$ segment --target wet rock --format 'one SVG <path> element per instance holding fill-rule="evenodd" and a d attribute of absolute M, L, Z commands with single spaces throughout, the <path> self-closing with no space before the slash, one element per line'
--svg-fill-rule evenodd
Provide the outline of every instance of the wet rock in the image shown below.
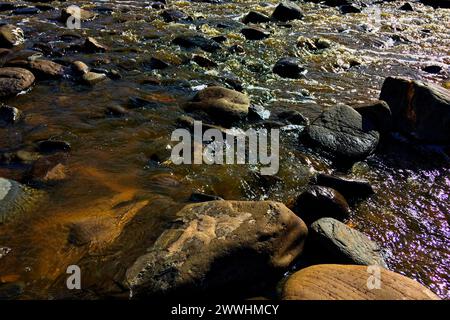
<path fill-rule="evenodd" d="M 8 11 L 13 10 L 16 8 L 16 5 L 12 3 L 0 3 L 0 12 Z"/>
<path fill-rule="evenodd" d="M 269 17 L 261 13 L 255 11 L 251 11 L 243 18 L 242 22 L 246 24 L 253 23 L 266 23 L 271 21 Z"/>
<path fill-rule="evenodd" d="M 50 155 L 50 156 L 41 157 L 33 164 L 31 172 L 31 178 L 33 182 L 44 183 L 52 183 L 61 181 L 66 179 L 67 175 L 67 168 L 65 167 L 65 163 L 67 160 L 67 154 L 61 153 Z"/>
<path fill-rule="evenodd" d="M 222 43 L 226 41 L 227 40 L 226 36 L 222 35 L 218 36 L 217 36 L 210 38 L 213 40 L 217 42 L 218 43 Z"/>
<path fill-rule="evenodd" d="M 320 186 L 309 186 L 303 193 L 298 196 L 292 209 L 298 215 L 308 224 L 310 224 L 319 219 L 325 217 L 330 217 L 342 220 L 348 218 L 350 211 L 349 205 L 344 197 L 336 190 L 328 187 Z"/>
<path fill-rule="evenodd" d="M 0 127 L 5 125 L 12 124 L 13 124 L 19 121 L 21 117 L 21 111 L 17 108 L 5 105 L 1 105 L 0 108 Z"/>
<path fill-rule="evenodd" d="M 17 15 L 29 15 L 36 14 L 40 13 L 40 10 L 36 7 L 25 7 L 23 8 L 18 8 L 14 10 L 13 10 L 12 14 Z"/>
<path fill-rule="evenodd" d="M 217 67 L 217 63 L 203 56 L 199 55 L 194 55 L 192 58 L 192 60 L 200 66 L 206 68 L 212 68 Z"/>
<path fill-rule="evenodd" d="M 23 163 L 30 163 L 35 161 L 39 159 L 42 156 L 38 153 L 25 150 L 19 150 L 18 152 L 17 150 L 15 157 L 16 155 L 17 160 Z"/>
<path fill-rule="evenodd" d="M 168 9 L 161 12 L 160 16 L 162 17 L 164 21 L 168 23 L 171 22 L 177 22 L 183 20 L 187 20 L 190 18 L 187 14 L 180 10 L 174 9 Z"/>
<path fill-rule="evenodd" d="M 94 85 L 106 79 L 107 79 L 107 75 L 102 73 L 88 72 L 84 74 L 83 73 L 82 79 L 86 84 L 90 85 Z"/>
<path fill-rule="evenodd" d="M 68 142 L 60 140 L 45 140 L 38 143 L 38 149 L 40 152 L 47 153 L 51 153 L 63 151 L 64 152 L 68 152 L 71 150 L 71 146 Z"/>
<path fill-rule="evenodd" d="M 85 21 L 94 19 L 97 15 L 96 13 L 89 11 L 85 9 L 74 6 L 69 6 L 69 7 L 62 9 L 60 19 L 61 22 L 66 23 L 68 19 L 72 17 L 77 18 L 78 18 L 82 21 Z"/>
<path fill-rule="evenodd" d="M 159 2 L 153 2 L 151 5 L 152 8 L 155 9 L 160 10 L 165 8 L 165 4 L 161 2 L 157 1 Z"/>
<path fill-rule="evenodd" d="M 231 46 L 227 49 L 232 53 L 244 53 L 245 51 L 245 49 L 240 45 L 236 44 Z"/>
<path fill-rule="evenodd" d="M 161 106 L 161 104 L 157 102 L 149 100 L 144 98 L 138 97 L 130 97 L 129 99 L 128 106 L 129 108 L 134 109 L 138 108 L 141 109 L 148 109 L 157 108 Z"/>
<path fill-rule="evenodd" d="M 117 105 L 107 106 L 106 113 L 107 115 L 114 116 L 118 117 L 123 116 L 129 113 L 129 110 L 121 106 Z"/>
<path fill-rule="evenodd" d="M 381 254 L 381 250 L 377 244 L 369 239 L 366 235 L 356 230 L 333 218 L 321 218 L 313 223 L 310 227 L 311 237 L 309 250 L 311 250 L 317 259 L 325 263 L 338 263 L 364 265 L 378 265 L 386 268 L 386 264 Z"/>
<path fill-rule="evenodd" d="M 407 133 L 419 140 L 427 142 L 438 143 L 446 143 L 450 142 L 450 91 L 446 89 L 433 84 L 426 83 L 419 81 L 401 78 L 387 77 L 383 84 L 380 95 L 380 99 L 387 102 L 392 112 L 393 124 L 394 129 Z"/>
<path fill-rule="evenodd" d="M 189 201 L 194 202 L 203 202 L 220 200 L 224 200 L 224 199 L 218 196 L 212 195 L 207 194 L 198 192 L 193 192 L 195 193 L 192 193 L 189 199 Z"/>
<path fill-rule="evenodd" d="M 27 187 L 15 181 L 6 179 L 0 177 L 0 225 L 8 221 L 14 217 L 23 214 L 30 213 L 35 207 L 39 199 L 43 195 L 37 191 L 33 189 Z"/>
<path fill-rule="evenodd" d="M 273 68 L 273 72 L 278 75 L 284 78 L 290 78 L 295 79 L 300 78 L 305 70 L 305 69 L 301 64 L 299 59 L 294 57 L 285 57 L 280 59 L 275 63 L 275 64 Z"/>
<path fill-rule="evenodd" d="M 376 101 L 366 104 L 353 107 L 357 112 L 361 114 L 363 119 L 370 121 L 381 134 L 386 134 L 390 132 L 392 127 L 392 113 L 388 105 L 385 101 L 379 101 Z"/>
<path fill-rule="evenodd" d="M 275 9 L 272 14 L 272 18 L 276 20 L 284 22 L 297 19 L 302 19 L 304 15 L 303 14 L 299 6 L 292 2 L 286 1 L 281 3 L 275 8 Z"/>
<path fill-rule="evenodd" d="M 188 205 L 177 213 L 177 218 L 149 249 L 129 267 L 126 273 L 127 283 L 131 290 L 132 298 L 147 296 L 189 296 L 207 293 L 209 297 L 225 292 L 228 287 L 243 295 L 251 285 L 281 274 L 303 250 L 304 240 L 307 234 L 307 228 L 303 222 L 282 204 L 268 201 L 251 202 L 237 201 L 209 201 L 201 203 Z"/>
<path fill-rule="evenodd" d="M 0 26 L 0 47 L 5 48 L 11 48 L 22 44 L 25 42 L 24 33 L 22 29 L 18 27 L 8 24 Z"/>
<path fill-rule="evenodd" d="M 360 179 L 354 179 L 338 176 L 325 174 L 323 173 L 318 173 L 314 179 L 315 184 L 335 189 L 340 193 L 347 199 L 354 199 L 365 198 L 375 193 L 369 181 Z"/>
<path fill-rule="evenodd" d="M 332 46 L 332 42 L 327 39 L 321 38 L 309 38 L 301 36 L 297 39 L 297 48 L 301 48 L 314 53 L 319 53 L 326 49 L 330 48 Z"/>
<path fill-rule="evenodd" d="M 401 6 L 400 5 L 399 10 L 408 11 L 414 11 L 414 9 L 411 4 L 412 3 L 406 2 Z"/>
<path fill-rule="evenodd" d="M 184 35 L 178 36 L 173 40 L 173 44 L 175 44 L 185 48 L 199 48 L 205 51 L 210 52 L 214 52 L 220 49 L 221 49 L 221 45 L 216 42 L 201 35 L 195 34 L 191 34 L 193 35 Z"/>
<path fill-rule="evenodd" d="M 380 134 L 376 130 L 374 125 L 367 120 L 363 120 L 362 116 L 354 109 L 345 105 L 338 105 L 325 111 L 303 131 L 300 138 L 303 143 L 319 149 L 335 161 L 342 164 L 351 163 L 364 159 L 375 151 L 379 141 Z"/>
<path fill-rule="evenodd" d="M 29 71 L 25 69 L 21 68 L 6 67 L 4 68 L 0 68 L 0 97 L 5 97 L 15 95 L 31 87 L 34 82 L 35 78 L 33 74 Z"/>
<path fill-rule="evenodd" d="M 422 70 L 428 73 L 434 74 L 438 74 L 442 71 L 442 67 L 437 65 L 430 65 L 422 68 Z"/>
<path fill-rule="evenodd" d="M 379 274 L 381 281 L 380 287 L 373 290 L 368 290 L 368 268 L 364 266 L 352 265 L 342 265 L 328 264 L 326 265 L 316 265 L 301 270 L 291 275 L 285 283 L 282 290 L 282 299 L 285 300 L 441 300 L 437 296 L 428 289 L 419 283 L 400 274 L 381 268 Z"/>
<path fill-rule="evenodd" d="M 170 67 L 170 64 L 160 59 L 153 57 L 150 60 L 149 65 L 151 69 L 159 69 L 157 70 L 164 69 Z"/>
<path fill-rule="evenodd" d="M 242 29 L 241 28 L 241 33 L 244 35 L 247 40 L 261 40 L 269 37 L 270 35 L 270 33 L 263 29 L 255 27 L 247 27 Z"/>
<path fill-rule="evenodd" d="M 206 112 L 216 122 L 223 125 L 228 126 L 237 121 L 241 120 L 247 116 L 249 108 L 250 102 L 249 98 L 244 94 L 233 90 L 220 87 L 208 87 L 197 93 L 193 100 L 185 105 L 185 109 L 189 111 L 200 110 Z"/>
<path fill-rule="evenodd" d="M 339 7 L 341 8 L 340 9 L 341 13 L 345 14 L 354 13 L 361 13 L 361 8 L 357 6 L 353 5 L 343 5 Z"/>
<path fill-rule="evenodd" d="M 13 300 L 17 299 L 22 295 L 24 290 L 25 284 L 21 282 L 12 282 L 10 283 L 0 283 L 0 300 Z"/>
<path fill-rule="evenodd" d="M 304 126 L 309 125 L 309 119 L 303 115 L 303 114 L 298 111 L 294 110 L 287 110 L 282 112 L 277 115 L 279 119 L 286 121 L 291 124 Z"/>
<path fill-rule="evenodd" d="M 84 52 L 90 53 L 99 52 L 104 52 L 108 50 L 108 48 L 104 45 L 98 42 L 95 38 L 91 37 L 88 37 L 85 41 L 82 48 Z"/>
<path fill-rule="evenodd" d="M 33 74 L 38 80 L 55 79 L 63 77 L 65 73 L 65 67 L 57 63 L 47 60 L 38 60 L 34 60 L 28 61 L 20 60 L 9 63 L 8 62 L 8 66 L 15 67 L 19 67 L 27 69 L 33 73 Z"/>
<path fill-rule="evenodd" d="M 72 64 L 72 69 L 76 75 L 81 75 L 85 74 L 89 72 L 89 68 L 84 62 L 80 61 L 74 61 Z"/>
<path fill-rule="evenodd" d="M 434 8 L 444 8 L 449 9 L 450 7 L 450 1 L 446 0 L 420 0 L 420 2 L 426 5 L 431 6 Z"/>

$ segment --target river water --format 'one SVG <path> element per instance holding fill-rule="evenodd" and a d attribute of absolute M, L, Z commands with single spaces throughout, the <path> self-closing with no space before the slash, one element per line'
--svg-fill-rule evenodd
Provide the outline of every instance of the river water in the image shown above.
<path fill-rule="evenodd" d="M 414 4 L 415 12 L 398 11 L 401 2 L 390 2 L 366 6 L 360 14 L 341 14 L 338 9 L 310 3 L 299 3 L 305 15 L 304 19 L 289 22 L 290 26 L 266 24 L 272 36 L 262 41 L 246 41 L 240 33 L 239 21 L 250 9 L 271 14 L 278 1 L 225 1 L 221 3 L 205 3 L 170 0 L 170 7 L 181 9 L 194 18 L 193 22 L 165 23 L 147 1 L 73 1 L 73 3 L 100 14 L 95 20 L 82 22 L 82 30 L 71 30 L 54 19 L 60 15 L 56 9 L 30 15 L 0 14 L 1 21 L 18 25 L 25 31 L 27 48 L 45 45 L 52 47 L 51 59 L 62 63 L 81 59 L 89 65 L 120 71 L 121 79 L 104 81 L 90 88 L 71 79 L 41 81 L 27 93 L 4 102 L 25 112 L 25 120 L 16 126 L 0 129 L 0 151 L 27 149 L 40 139 L 55 138 L 69 142 L 72 147 L 66 166 L 69 175 L 64 182 L 39 187 L 47 193 L 45 200 L 31 215 L 0 225 L 0 246 L 9 252 L 0 259 L 0 281 L 20 283 L 23 289 L 22 298 L 50 298 L 64 296 L 63 281 L 67 264 L 79 264 L 87 271 L 83 280 L 93 297 L 120 294 L 124 269 L 153 242 L 194 190 L 219 195 L 226 199 L 271 199 L 287 203 L 306 186 L 313 170 L 331 172 L 336 170 L 324 159 L 298 145 L 298 129 L 282 131 L 281 140 L 279 181 L 265 181 L 250 165 L 210 166 L 175 166 L 167 162 L 171 133 L 176 127 L 176 119 L 184 113 L 178 106 L 192 96 L 195 88 L 210 84 L 227 84 L 239 82 L 250 97 L 253 105 L 261 106 L 271 113 L 288 108 L 300 110 L 313 103 L 327 109 L 338 103 L 353 105 L 376 100 L 384 78 L 392 75 L 424 80 L 448 86 L 450 55 L 450 11 Z M 377 193 L 373 197 L 354 206 L 348 224 L 365 233 L 382 247 L 390 269 L 415 279 L 442 297 L 449 298 L 450 274 L 450 160 L 442 148 L 435 146 L 420 146 L 395 133 L 378 153 L 345 172 L 350 176 L 369 179 Z M 170 43 L 175 36 L 189 30 L 196 30 L 210 36 L 226 35 L 224 46 L 239 44 L 245 48 L 245 54 L 230 53 L 226 50 L 212 53 L 183 50 Z M 273 64 L 282 56 L 297 56 L 303 60 L 308 72 L 304 78 L 296 80 L 282 79 L 271 72 Z M 93 223 L 104 231 L 98 232 L 97 245 L 89 249 L 67 243 L 72 225 Z M 92 36 L 111 49 L 104 53 L 86 54 L 63 50 L 79 39 L 75 35 Z M 295 45 L 299 36 L 332 40 L 332 48 L 319 53 L 305 52 Z M 149 103 L 121 117 L 105 115 L 105 109 L 114 106 L 130 107 L 134 98 L 146 99 Z M 219 64 L 216 68 L 206 69 L 185 61 L 195 52 L 204 55 Z M 21 165 L 0 165 L 0 176 L 19 180 L 25 168 Z M 153 71 L 149 63 L 150 57 L 158 57 L 172 63 L 170 68 Z M 428 74 L 420 69 L 430 63 L 444 68 L 440 74 Z M 57 10 L 69 3 L 52 2 Z"/>

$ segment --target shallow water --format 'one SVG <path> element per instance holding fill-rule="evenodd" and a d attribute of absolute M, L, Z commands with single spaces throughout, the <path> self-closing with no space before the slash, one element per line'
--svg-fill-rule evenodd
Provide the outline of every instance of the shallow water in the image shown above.
<path fill-rule="evenodd" d="M 245 41 L 239 30 L 239 18 L 251 9 L 271 13 L 278 1 L 268 0 L 263 3 L 254 1 L 233 1 L 215 4 L 170 0 L 171 6 L 181 9 L 195 18 L 194 22 L 165 24 L 158 16 L 159 11 L 148 7 L 149 1 L 76 1 L 77 5 L 100 12 L 97 20 L 82 22 L 82 31 L 71 31 L 55 20 L 59 13 L 55 10 L 29 16 L 0 14 L 1 21 L 20 25 L 25 31 L 28 49 L 41 42 L 53 47 L 53 60 L 63 62 L 82 60 L 90 65 L 119 70 L 123 79 L 106 81 L 91 87 L 78 84 L 72 79 L 39 82 L 31 91 L 4 102 L 25 112 L 25 121 L 13 127 L 0 128 L 0 152 L 31 147 L 39 139 L 56 138 L 70 142 L 72 149 L 67 165 L 69 176 L 63 183 L 40 187 L 48 193 L 47 200 L 30 216 L 17 218 L 0 226 L 0 247 L 11 249 L 0 260 L 0 282 L 21 282 L 25 288 L 22 298 L 50 298 L 63 296 L 63 279 L 67 264 L 78 263 L 87 271 L 83 283 L 94 296 L 121 294 L 120 279 L 127 264 L 144 252 L 194 190 L 216 194 L 228 199 L 269 199 L 287 202 L 304 188 L 314 170 L 334 171 L 327 161 L 299 146 L 296 130 L 281 132 L 280 182 L 264 182 L 253 167 L 245 165 L 219 166 L 178 166 L 162 163 L 170 154 L 166 147 L 178 116 L 184 114 L 178 106 L 191 96 L 195 87 L 215 83 L 224 85 L 237 78 L 254 103 L 272 112 L 286 108 L 302 110 L 305 105 L 315 103 L 325 108 L 340 103 L 353 105 L 377 99 L 383 79 L 390 75 L 406 76 L 442 84 L 449 78 L 450 50 L 450 12 L 415 4 L 416 12 L 398 11 L 399 2 L 366 7 L 361 14 L 341 15 L 337 9 L 309 3 L 299 3 L 305 14 L 304 20 L 290 22 L 291 27 L 267 25 L 272 35 L 265 41 Z M 348 223 L 366 234 L 383 248 L 390 269 L 416 279 L 444 298 L 450 298 L 449 216 L 450 212 L 450 160 L 441 149 L 430 146 L 419 146 L 409 143 L 400 136 L 394 136 L 377 154 L 349 170 L 350 175 L 369 179 L 377 194 L 356 206 Z M 215 54 L 199 52 L 217 62 L 218 67 L 207 70 L 193 63 L 182 63 L 193 53 L 170 44 L 174 36 L 195 28 L 208 36 L 227 35 L 225 45 L 242 44 L 246 54 L 230 54 L 225 49 Z M 88 249 L 68 243 L 69 230 L 74 223 L 89 223 L 93 221 L 106 230 L 95 248 Z M 272 66 L 281 56 L 299 56 L 309 70 L 305 78 L 298 80 L 282 79 L 272 73 Z M 94 37 L 112 49 L 101 54 L 60 53 L 78 39 L 60 40 L 67 32 Z M 332 48 L 313 55 L 295 46 L 298 36 L 322 37 L 333 41 Z M 105 109 L 114 105 L 129 107 L 129 97 L 140 97 L 155 103 L 150 107 L 134 109 L 124 117 L 105 116 Z M 19 165 L 0 165 L 0 175 L 11 178 L 19 178 L 24 168 Z M 174 66 L 164 70 L 151 70 L 148 63 L 152 55 L 171 62 Z M 439 75 L 426 74 L 420 68 L 431 63 L 441 65 L 445 70 Z M 112 15 L 98 10 L 100 6 L 112 8 Z M 231 25 L 228 29 L 217 27 L 218 23 Z M 155 85 L 152 79 L 159 79 L 162 85 Z M 406 40 L 394 41 L 399 34 Z M 126 226 L 121 234 L 119 226 Z"/>

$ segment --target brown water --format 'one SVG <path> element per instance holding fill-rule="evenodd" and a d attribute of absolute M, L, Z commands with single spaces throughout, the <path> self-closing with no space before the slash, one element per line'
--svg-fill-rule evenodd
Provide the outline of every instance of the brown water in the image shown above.
<path fill-rule="evenodd" d="M 50 298 L 67 296 L 64 289 L 65 269 L 70 264 L 79 264 L 83 271 L 83 297 L 123 296 L 122 278 L 125 268 L 156 239 L 172 216 L 186 201 L 193 190 L 216 194 L 228 199 L 271 199 L 286 202 L 303 189 L 314 170 L 330 172 L 334 170 L 326 160 L 299 147 L 296 130 L 281 132 L 280 183 L 266 183 L 258 176 L 254 167 L 243 165 L 221 166 L 176 166 L 166 162 L 169 152 L 166 148 L 177 117 L 184 113 L 178 106 L 191 96 L 195 87 L 212 83 L 225 84 L 229 79 L 238 78 L 254 104 L 273 112 L 282 108 L 302 109 L 305 104 L 316 103 L 326 108 L 339 103 L 357 104 L 377 99 L 383 78 L 390 75 L 406 76 L 443 84 L 449 76 L 450 52 L 450 10 L 437 10 L 417 4 L 417 12 L 399 12 L 397 2 L 368 7 L 362 14 L 341 15 L 337 9 L 300 3 L 305 15 L 304 20 L 290 22 L 291 28 L 270 24 L 271 37 L 263 41 L 245 41 L 239 32 L 238 21 L 250 9 L 271 13 L 277 1 L 269 0 L 263 3 L 254 1 L 232 1 L 219 4 L 171 1 L 171 6 L 181 9 L 196 18 L 192 23 L 166 24 L 158 16 L 158 10 L 147 8 L 146 1 L 73 2 L 93 10 L 101 6 L 111 8 L 112 14 L 100 13 L 97 19 L 82 23 L 82 31 L 71 31 L 54 19 L 59 12 L 51 11 L 29 16 L 0 14 L 1 21 L 20 25 L 26 33 L 28 49 L 40 42 L 50 45 L 56 53 L 49 58 L 65 61 L 83 60 L 90 65 L 119 70 L 123 77 L 119 80 L 109 80 L 90 87 L 76 83 L 73 79 L 40 82 L 29 92 L 4 102 L 25 111 L 25 120 L 16 126 L 0 129 L 0 151 L 8 151 L 32 147 L 38 139 L 56 138 L 70 142 L 73 147 L 67 164 L 69 176 L 63 183 L 39 187 L 47 192 L 47 200 L 33 213 L 0 225 L 0 246 L 12 249 L 0 261 L 0 282 L 19 282 L 25 288 L 21 298 Z M 416 279 L 444 298 L 449 298 L 450 272 L 449 228 L 450 160 L 440 149 L 432 146 L 417 146 L 396 136 L 375 156 L 354 166 L 347 174 L 369 179 L 376 190 L 376 195 L 356 206 L 348 223 L 367 234 L 383 247 L 390 269 Z M 215 54 L 200 53 L 219 63 L 219 67 L 207 70 L 193 63 L 181 63 L 193 53 L 170 44 L 174 36 L 195 28 L 209 36 L 227 35 L 225 45 L 242 44 L 246 54 L 230 54 L 225 49 Z M 112 49 L 102 54 L 58 53 L 77 40 L 63 41 L 60 36 L 69 32 L 94 37 Z M 277 58 L 290 55 L 302 58 L 308 70 L 305 80 L 288 80 L 279 78 L 270 71 Z M 320 54 L 311 54 L 300 50 L 294 45 L 300 35 L 308 37 L 323 37 L 334 42 L 332 48 Z M 91 247 L 74 245 L 68 242 L 69 232 L 77 224 L 95 226 L 97 238 Z M 124 117 L 105 116 L 106 108 L 115 105 L 128 107 L 130 97 L 140 97 L 156 103 L 153 107 L 134 109 Z M 0 165 L 0 175 L 18 179 L 25 168 L 20 165 Z M 147 63 L 152 55 L 172 62 L 174 66 L 164 70 L 151 70 Z M 445 68 L 440 75 L 426 74 L 420 68 L 430 63 L 439 64 Z M 229 29 L 217 28 L 218 22 L 236 26 Z M 394 41 L 396 34 L 410 41 Z M 374 8 L 381 8 L 380 23 Z M 160 79 L 161 85 L 152 84 L 151 79 Z"/>

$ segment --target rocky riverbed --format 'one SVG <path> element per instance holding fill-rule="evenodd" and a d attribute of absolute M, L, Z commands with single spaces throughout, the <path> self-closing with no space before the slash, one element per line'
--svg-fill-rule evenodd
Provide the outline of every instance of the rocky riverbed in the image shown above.
<path fill-rule="evenodd" d="M 280 299 L 424 299 L 449 298 L 450 274 L 450 13 L 448 0 L 394 1 L 352 0 L 294 1 L 114 1 L 0 1 L 0 299 L 118 298 L 122 299 L 189 295 L 257 297 Z M 248 128 L 280 128 L 280 169 L 275 176 L 262 175 L 258 165 L 176 165 L 170 160 L 172 131 L 179 127 L 192 129 L 194 120 L 202 120 L 204 125 L 237 135 Z M 383 290 L 366 292 L 366 265 L 382 266 Z M 82 290 L 67 290 L 67 266 L 78 265 L 82 271 Z M 74 7 L 80 8 L 80 29 L 73 29 Z"/>

